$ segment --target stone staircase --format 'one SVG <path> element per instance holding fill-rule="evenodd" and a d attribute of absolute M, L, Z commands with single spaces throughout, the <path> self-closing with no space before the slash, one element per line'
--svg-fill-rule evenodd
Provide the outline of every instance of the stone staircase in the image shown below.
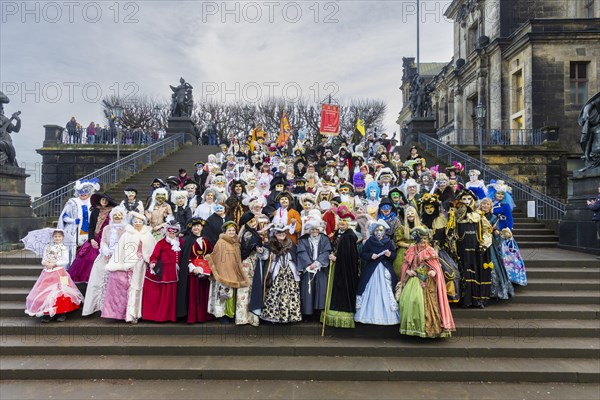
<path fill-rule="evenodd" d="M 549 228 L 542 222 L 534 218 L 528 218 L 526 213 L 520 210 L 526 206 L 526 202 L 519 202 L 513 212 L 514 225 L 513 234 L 520 248 L 536 248 L 557 247 L 559 242 L 559 238 L 555 231 Z M 428 167 L 436 165 L 440 165 L 440 172 L 448 165 L 426 152 L 419 146 L 419 154 L 426 158 Z M 403 158 L 410 153 L 412 143 L 400 147 L 400 153 Z"/>
<path fill-rule="evenodd" d="M 530 248 L 553 247 L 557 247 L 559 242 L 559 238 L 555 231 L 549 228 L 543 223 L 533 218 L 529 218 L 526 213 L 520 211 L 520 210 L 517 206 L 513 212 L 514 225 L 513 234 L 520 248 Z"/>
<path fill-rule="evenodd" d="M 39 260 L 26 251 L 0 255 L 0 334 L 2 338 L 2 351 L 0 355 L 0 380 L 16 387 L 26 387 L 40 380 L 61 379 L 77 385 L 104 380 L 121 380 L 144 381 L 167 380 L 215 382 L 226 385 L 256 380 L 268 386 L 283 382 L 348 382 L 346 386 L 338 386 L 337 396 L 348 396 L 371 381 L 377 381 L 383 386 L 418 381 L 443 382 L 454 385 L 482 382 L 507 385 L 535 382 L 537 389 L 564 384 L 585 384 L 600 391 L 600 261 L 589 255 L 557 249 L 536 248 L 523 250 L 530 285 L 516 290 L 516 297 L 510 301 L 493 302 L 485 310 L 452 308 L 458 331 L 450 339 L 430 340 L 399 336 L 398 326 L 384 327 L 359 325 L 353 330 L 327 328 L 323 338 L 320 324 L 307 322 L 290 325 L 263 324 L 259 327 L 224 325 L 214 322 L 199 324 L 141 322 L 134 325 L 102 319 L 97 315 L 83 318 L 78 311 L 70 314 L 64 323 L 53 322 L 45 324 L 24 314 L 25 297 L 40 273 Z M 231 392 L 226 398 L 240 398 Z M 271 397 L 288 398 L 284 393 Z M 505 398 L 512 398 L 509 392 L 505 392 Z"/>
<path fill-rule="evenodd" d="M 174 153 L 164 158 L 149 166 L 137 174 L 118 184 L 109 189 L 108 192 L 115 200 L 120 200 L 124 199 L 124 189 L 130 185 L 135 186 L 138 190 L 138 198 L 145 202 L 146 197 L 150 192 L 151 182 L 156 178 L 160 178 L 164 180 L 169 176 L 177 176 L 180 168 L 186 169 L 188 176 L 193 177 L 195 170 L 194 163 L 200 160 L 206 162 L 209 154 L 216 154 L 221 150 L 216 146 L 202 146 L 187 144 Z"/>

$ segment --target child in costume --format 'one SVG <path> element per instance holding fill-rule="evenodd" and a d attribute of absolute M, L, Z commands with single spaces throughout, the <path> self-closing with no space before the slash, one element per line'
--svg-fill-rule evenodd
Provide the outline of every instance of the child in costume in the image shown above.
<path fill-rule="evenodd" d="M 524 261 L 521 256 L 519 248 L 509 228 L 505 228 L 501 230 L 502 242 L 502 254 L 505 267 L 508 274 L 509 280 L 513 283 L 523 286 L 527 286 L 527 280 Z"/>
<path fill-rule="evenodd" d="M 66 320 L 66 313 L 79 308 L 84 298 L 71 279 L 65 268 L 69 263 L 69 252 L 67 248 L 63 243 L 65 235 L 63 229 L 54 229 L 52 236 L 52 242 L 46 246 L 43 253 L 42 264 L 44 268 L 35 284 L 26 298 L 26 307 L 25 311 L 28 315 L 41 317 L 41 322 L 49 322 L 55 315 L 57 321 L 62 322 Z"/>

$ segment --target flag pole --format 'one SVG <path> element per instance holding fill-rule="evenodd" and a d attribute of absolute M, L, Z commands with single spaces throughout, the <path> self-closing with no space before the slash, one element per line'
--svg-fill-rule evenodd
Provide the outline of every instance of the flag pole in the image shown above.
<path fill-rule="evenodd" d="M 420 4 L 419 0 L 416 0 L 416 4 L 417 10 L 416 9 L 417 21 L 417 63 L 416 67 L 418 76 L 420 73 Z"/>

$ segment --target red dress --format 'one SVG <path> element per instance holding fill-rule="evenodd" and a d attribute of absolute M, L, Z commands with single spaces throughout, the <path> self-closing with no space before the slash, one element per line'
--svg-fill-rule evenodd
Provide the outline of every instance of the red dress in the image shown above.
<path fill-rule="evenodd" d="M 167 242 L 166 237 L 157 242 L 153 252 L 150 258 L 150 263 L 156 263 L 154 270 L 157 273 L 152 273 L 150 268 L 146 269 L 142 298 L 142 319 L 147 320 L 160 322 L 171 321 L 176 322 L 176 306 L 178 274 L 178 267 L 181 251 L 182 239 L 177 239 L 179 247 L 179 251 L 174 251 L 171 244 Z"/>
<path fill-rule="evenodd" d="M 188 275 L 188 304 L 187 323 L 205 322 L 214 319 L 214 316 L 208 312 L 208 301 L 210 289 L 210 281 L 207 276 L 199 275 L 189 272 Z M 191 250 L 189 263 L 193 263 L 198 259 L 204 259 L 206 255 L 212 252 L 212 247 L 209 241 L 200 236 L 193 245 Z"/>

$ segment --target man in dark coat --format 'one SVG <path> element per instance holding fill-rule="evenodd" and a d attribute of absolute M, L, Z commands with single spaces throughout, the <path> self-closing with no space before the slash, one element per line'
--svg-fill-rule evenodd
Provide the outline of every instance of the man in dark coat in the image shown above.
<path fill-rule="evenodd" d="M 224 222 L 232 220 L 226 216 L 225 206 L 218 204 L 214 207 L 215 211 L 207 220 L 206 224 L 202 231 L 202 237 L 206 238 L 210 243 L 213 248 L 219 238 L 219 236 L 222 232 L 222 227 Z"/>
<path fill-rule="evenodd" d="M 301 275 L 301 290 L 300 294 L 301 298 L 301 311 L 305 318 L 309 319 L 314 313 L 325 308 L 329 266 L 330 261 L 329 256 L 332 250 L 330 241 L 327 236 L 323 233 L 324 223 L 321 219 L 310 219 L 305 226 L 307 233 L 300 238 L 297 249 L 297 270 Z"/>
<path fill-rule="evenodd" d="M 344 328 L 354 328 L 354 314 L 356 310 L 356 298 L 359 274 L 359 256 L 357 244 L 357 236 L 349 225 L 352 220 L 355 220 L 355 216 L 348 210 L 346 206 L 343 205 L 337 208 L 338 222 L 338 228 L 334 234 L 333 245 L 334 253 L 329 257 L 335 264 L 329 287 L 330 293 L 330 305 L 323 315 L 326 319 L 325 323 L 329 326 Z"/>

